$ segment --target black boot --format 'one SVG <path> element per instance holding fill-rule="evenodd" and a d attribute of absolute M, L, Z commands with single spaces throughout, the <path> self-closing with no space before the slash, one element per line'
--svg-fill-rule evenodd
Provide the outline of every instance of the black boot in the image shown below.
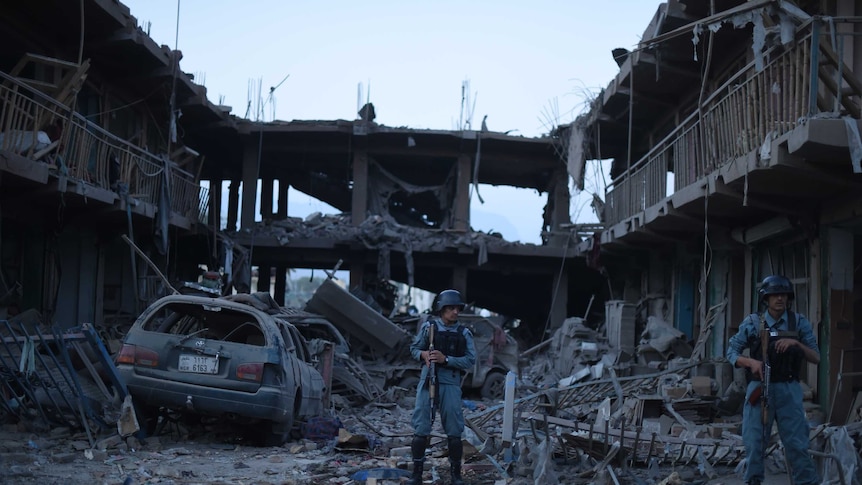
<path fill-rule="evenodd" d="M 448 437 L 448 450 L 451 469 L 451 485 L 466 485 L 461 476 L 461 466 L 463 455 L 463 445 L 460 437 Z"/>
<path fill-rule="evenodd" d="M 408 482 L 409 485 L 422 485 L 422 477 L 424 465 L 424 460 L 427 443 L 427 437 L 418 436 L 414 436 L 411 444 L 411 448 L 413 465 L 413 472 L 409 481 Z"/>

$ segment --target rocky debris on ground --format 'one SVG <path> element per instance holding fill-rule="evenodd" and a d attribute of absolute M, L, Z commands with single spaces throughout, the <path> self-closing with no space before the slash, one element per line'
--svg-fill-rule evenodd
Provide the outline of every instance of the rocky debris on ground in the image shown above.
<path fill-rule="evenodd" d="M 568 318 L 549 340 L 520 354 L 524 363 L 510 401 L 474 399 L 465 394 L 465 479 L 474 484 L 613 483 L 738 483 L 745 464 L 740 428 L 743 387 L 727 361 L 686 358 L 692 348 L 670 324 L 651 317 L 632 356 L 609 345 L 605 328 L 593 329 L 581 318 Z M 215 420 L 170 419 L 155 436 L 145 437 L 120 430 L 133 420 L 131 404 L 123 403 L 121 414 L 109 399 L 89 420 L 65 418 L 62 425 L 45 418 L 56 416 L 49 410 L 5 415 L 0 433 L 0 480 L 12 483 L 122 483 L 126 484 L 211 483 L 356 483 L 395 480 L 410 468 L 411 421 L 415 389 L 390 386 L 382 393 L 362 404 L 334 393 L 329 418 L 332 432 L 325 436 L 302 433 L 280 447 L 260 447 L 244 428 Z M 814 392 L 805 386 L 805 408 L 812 427 L 812 449 L 826 454 L 818 459 L 826 478 L 838 480 L 836 456 L 849 478 L 860 473 L 859 451 L 862 447 L 862 422 L 830 427 L 813 399 Z M 426 478 L 449 480 L 445 439 L 438 419 L 426 462 Z M 787 469 L 776 433 L 767 464 L 779 484 Z M 512 422 L 511 435 L 506 439 L 506 422 Z M 83 418 L 82 410 L 70 410 Z"/>

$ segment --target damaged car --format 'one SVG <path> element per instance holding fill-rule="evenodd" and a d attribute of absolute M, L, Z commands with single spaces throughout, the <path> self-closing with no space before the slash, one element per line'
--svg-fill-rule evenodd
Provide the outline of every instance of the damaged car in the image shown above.
<path fill-rule="evenodd" d="M 314 365 L 304 339 L 294 326 L 285 319 L 262 310 L 268 305 L 254 305 L 254 295 L 234 295 L 248 301 L 231 301 L 230 297 L 214 298 L 173 294 L 159 299 L 143 312 L 126 335 L 116 359 L 117 368 L 131 395 L 147 432 L 154 431 L 159 411 L 214 418 L 253 426 L 265 445 L 280 445 L 286 441 L 296 424 L 323 413 L 324 379 Z"/>
<path fill-rule="evenodd" d="M 365 302 L 330 279 L 323 282 L 306 305 L 306 310 L 322 315 L 335 326 L 349 343 L 351 351 L 364 362 L 364 367 L 380 388 L 395 386 L 411 389 L 418 385 L 421 367 L 409 354 L 409 344 L 420 325 L 432 316 L 427 313 L 394 321 L 384 316 Z M 475 366 L 466 371 L 462 383 L 462 388 L 469 392 L 477 392 L 484 398 L 494 400 L 502 399 L 505 388 L 505 377 L 508 372 L 519 373 L 519 349 L 517 341 L 506 332 L 499 321 L 502 317 L 487 317 L 477 314 L 461 313 L 458 320 L 473 332 L 477 355 Z"/>

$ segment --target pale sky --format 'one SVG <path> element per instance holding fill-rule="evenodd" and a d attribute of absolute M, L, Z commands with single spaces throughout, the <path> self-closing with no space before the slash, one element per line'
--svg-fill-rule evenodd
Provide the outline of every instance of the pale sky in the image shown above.
<path fill-rule="evenodd" d="M 619 71 L 610 51 L 615 47 L 634 48 L 661 2 L 654 0 L 572 0 L 492 1 L 439 0 L 423 2 L 398 1 L 168 0 L 121 0 L 156 42 L 182 51 L 181 70 L 195 75 L 196 81 L 207 87 L 210 101 L 232 106 L 234 115 L 246 116 L 249 99 L 253 99 L 250 119 L 294 120 L 356 119 L 358 90 L 374 104 L 378 123 L 388 126 L 444 130 L 457 129 L 462 118 L 462 84 L 468 80 L 473 129 L 478 129 L 485 114 L 489 130 L 533 137 L 544 135 L 555 125 L 571 122 Z M 471 224 L 476 230 L 501 232 L 507 240 L 539 243 L 543 208 L 547 197 L 525 189 L 479 186 L 484 205 L 474 196 L 471 202 Z M 597 168 L 588 166 L 584 196 L 574 197 L 570 213 L 574 222 L 594 222 L 596 218 L 586 201 L 594 190 L 604 197 L 604 186 Z M 303 217 L 314 210 L 332 214 L 336 211 L 291 189 L 289 215 Z M 279 85 L 264 110 L 257 110 L 257 85 L 261 83 L 264 101 L 273 87 Z"/>

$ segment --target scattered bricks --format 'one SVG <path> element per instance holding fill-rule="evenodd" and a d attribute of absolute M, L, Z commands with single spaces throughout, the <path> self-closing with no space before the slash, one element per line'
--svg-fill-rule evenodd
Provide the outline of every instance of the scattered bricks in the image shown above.
<path fill-rule="evenodd" d="M 142 445 L 142 444 L 138 439 L 133 436 L 131 436 L 124 439 L 126 444 L 130 450 L 136 450 L 141 449 Z"/>
<path fill-rule="evenodd" d="M 28 464 L 33 463 L 34 460 L 32 456 L 25 453 L 5 453 L 1 455 L 3 463 Z"/>
<path fill-rule="evenodd" d="M 662 388 L 662 396 L 672 400 L 680 399 L 684 397 L 687 391 L 687 388 L 683 386 L 677 386 L 663 385 Z"/>
<path fill-rule="evenodd" d="M 401 446 L 403 447 L 392 448 L 390 451 L 390 457 L 401 457 L 410 456 L 412 452 L 410 446 Z"/>
<path fill-rule="evenodd" d="M 708 424 L 710 425 L 707 425 L 707 431 L 710 437 L 716 439 L 722 438 L 721 437 L 722 433 L 724 430 L 722 427 L 716 426 L 712 424 Z"/>
<path fill-rule="evenodd" d="M 99 462 L 103 462 L 107 460 L 108 456 L 107 452 L 100 450 L 85 450 L 85 457 L 89 460 Z"/>
<path fill-rule="evenodd" d="M 300 453 L 305 451 L 305 449 L 304 445 L 294 444 L 296 445 L 292 445 L 289 449 L 289 453 L 294 454 Z"/>
<path fill-rule="evenodd" d="M 693 391 L 698 395 L 703 396 L 712 396 L 712 391 L 711 378 L 707 376 L 694 376 L 690 378 Z"/>
<path fill-rule="evenodd" d="M 74 461 L 78 457 L 78 453 L 58 453 L 51 456 L 51 460 L 55 463 L 70 463 Z"/>
<path fill-rule="evenodd" d="M 175 454 L 177 456 L 185 456 L 192 455 L 195 453 L 191 450 L 183 447 L 175 447 L 165 451 Z"/>
<path fill-rule="evenodd" d="M 267 460 L 271 463 L 284 463 L 284 457 L 280 455 L 276 454 L 277 455 L 271 455 Z"/>
<path fill-rule="evenodd" d="M 77 451 L 82 451 L 90 448 L 90 444 L 84 441 L 71 441 L 70 443 L 69 441 L 69 446 L 73 449 Z"/>
<path fill-rule="evenodd" d="M 671 426 L 670 432 L 671 436 L 678 437 L 685 431 L 686 427 L 680 424 L 676 423 Z"/>
<path fill-rule="evenodd" d="M 122 443 L 124 444 L 121 437 L 118 435 L 114 435 L 97 442 L 95 448 L 101 450 L 105 450 L 115 448 Z"/>

